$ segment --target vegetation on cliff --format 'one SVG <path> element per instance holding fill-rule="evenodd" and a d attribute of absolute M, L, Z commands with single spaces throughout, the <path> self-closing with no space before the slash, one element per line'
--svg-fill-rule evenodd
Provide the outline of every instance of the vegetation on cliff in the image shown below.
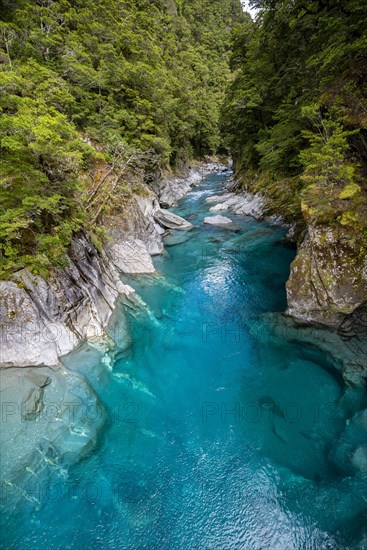
<path fill-rule="evenodd" d="M 255 0 L 251 3 L 259 10 L 255 23 L 249 17 L 234 34 L 233 43 L 232 66 L 237 73 L 223 107 L 223 127 L 235 161 L 236 168 L 244 184 L 256 191 L 264 191 L 271 199 L 274 210 L 282 212 L 288 220 L 301 218 L 301 210 L 316 221 L 329 221 L 333 219 L 342 225 L 352 224 L 362 232 L 366 232 L 367 116 L 367 14 L 363 0 L 347 0 L 331 2 L 320 0 Z"/>
<path fill-rule="evenodd" d="M 148 180 L 163 168 L 179 166 L 188 160 L 216 152 L 221 144 L 218 120 L 225 89 L 228 85 L 231 29 L 242 17 L 240 0 L 8 0 L 0 3 L 0 156 L 0 277 L 8 277 L 13 271 L 27 267 L 38 273 L 45 273 L 52 264 L 62 265 L 71 236 L 81 227 L 89 227 L 97 235 L 95 221 L 121 191 L 126 191 L 128 173 L 137 173 Z"/>

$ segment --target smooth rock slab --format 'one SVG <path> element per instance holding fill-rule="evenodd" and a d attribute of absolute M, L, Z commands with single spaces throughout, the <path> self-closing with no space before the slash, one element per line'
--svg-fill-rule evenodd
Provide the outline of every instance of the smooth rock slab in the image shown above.
<path fill-rule="evenodd" d="M 169 211 L 164 209 L 160 209 L 155 213 L 154 218 L 160 225 L 168 229 L 183 230 L 189 230 L 193 228 L 192 224 L 183 218 Z"/>
<path fill-rule="evenodd" d="M 233 197 L 233 193 L 226 193 L 228 194 L 218 195 L 212 195 L 208 197 L 205 199 L 205 203 L 209 204 L 216 203 L 223 203 L 225 202 L 232 197 Z"/>
<path fill-rule="evenodd" d="M 219 203 L 209 209 L 209 212 L 216 212 L 225 211 L 230 209 L 227 201 L 224 203 Z"/>
<path fill-rule="evenodd" d="M 239 215 L 249 215 L 257 219 L 262 217 L 264 209 L 264 200 L 259 196 L 244 192 L 240 194 L 229 193 L 224 195 L 215 195 L 207 198 L 206 203 L 217 203 L 208 210 L 211 212 L 215 212 L 229 210 Z"/>
<path fill-rule="evenodd" d="M 109 257 L 111 258 L 114 264 L 122 273 L 135 274 L 147 274 L 154 273 L 155 269 L 150 255 L 144 242 L 139 239 L 131 239 L 122 242 L 118 242 L 111 246 L 108 252 Z"/>
<path fill-rule="evenodd" d="M 218 226 L 234 226 L 234 225 L 233 221 L 229 218 L 219 215 L 215 215 L 217 216 L 212 216 L 204 218 L 204 223 L 206 224 Z"/>

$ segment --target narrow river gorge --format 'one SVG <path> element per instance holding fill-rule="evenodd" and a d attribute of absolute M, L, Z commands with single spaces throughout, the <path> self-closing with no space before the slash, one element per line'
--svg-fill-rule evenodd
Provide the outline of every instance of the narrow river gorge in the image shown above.
<path fill-rule="evenodd" d="M 360 537 L 367 508 L 362 479 L 348 458 L 365 420 L 360 412 L 366 404 L 364 391 L 346 387 L 331 359 L 313 346 L 288 341 L 271 333 L 271 314 L 286 310 L 285 284 L 295 252 L 283 227 L 228 213 L 235 225 L 225 228 L 203 224 L 211 205 L 206 199 L 222 190 L 229 175 L 218 173 L 207 177 L 182 200 L 174 211 L 195 225 L 191 231 L 171 233 L 166 239 L 166 253 L 154 259 L 158 275 L 128 277 L 124 282 L 135 288 L 148 307 L 129 312 L 133 344 L 112 363 L 94 361 L 92 350 L 83 348 L 64 360 L 67 367 L 86 376 L 99 398 L 108 418 L 96 450 L 71 468 L 55 467 L 34 485 L 34 499 L 25 499 L 15 511 L 3 510 L 2 533 L 4 548 L 22 550 L 37 548 L 162 549 L 292 549 L 351 548 Z"/>

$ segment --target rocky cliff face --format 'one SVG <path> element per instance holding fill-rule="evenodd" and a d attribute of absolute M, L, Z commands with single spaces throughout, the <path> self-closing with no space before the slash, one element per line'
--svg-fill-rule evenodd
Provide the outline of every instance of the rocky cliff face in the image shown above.
<path fill-rule="evenodd" d="M 24 270 L 17 273 L 11 281 L 0 281 L 0 316 L 2 332 L 2 350 L 1 367 L 19 366 L 56 365 L 61 357 L 69 352 L 84 340 L 105 340 L 106 345 L 109 337 L 107 328 L 118 297 L 134 302 L 134 290 L 121 282 L 116 267 L 110 262 L 105 254 L 99 254 L 86 236 L 80 236 L 74 240 L 69 252 L 67 268 L 57 271 L 47 281 Z M 128 343 L 128 332 L 119 337 L 119 346 Z"/>
<path fill-rule="evenodd" d="M 303 190 L 294 182 L 285 181 L 266 186 L 256 181 L 243 183 L 241 180 L 232 182 L 229 189 L 237 194 L 237 200 L 232 198 L 233 192 L 223 196 L 225 200 L 213 208 L 217 211 L 228 209 L 249 214 L 255 217 L 288 224 L 291 238 L 297 241 L 297 256 L 292 264 L 287 289 L 288 306 L 287 313 L 293 317 L 309 322 L 314 322 L 333 327 L 339 326 L 345 316 L 350 314 L 367 299 L 367 192 L 357 185 L 349 185 L 343 189 L 340 185 L 319 186 L 311 185 Z"/>
<path fill-rule="evenodd" d="M 339 326 L 343 319 L 367 300 L 367 194 L 360 185 L 352 184 L 345 186 L 334 184 L 325 185 L 313 184 L 303 190 L 300 197 L 301 207 L 301 217 L 305 226 L 305 230 L 299 239 L 297 256 L 291 267 L 291 274 L 287 285 L 288 307 L 288 314 L 298 318 L 316 322 L 335 327 Z"/>
<path fill-rule="evenodd" d="M 288 314 L 301 319 L 318 322 L 335 327 L 339 326 L 345 316 L 350 314 L 367 300 L 367 251 L 365 247 L 363 236 L 356 234 L 353 228 L 332 223 L 327 225 L 318 225 L 310 222 L 307 227 L 306 234 L 298 248 L 297 256 L 291 266 L 291 273 L 287 284 Z"/>
<path fill-rule="evenodd" d="M 366 235 L 355 223 L 345 224 L 336 219 L 322 220 L 311 214 L 309 208 L 302 205 L 306 222 L 306 231 L 298 246 L 297 256 L 291 265 L 290 275 L 286 286 L 288 307 L 286 314 L 296 320 L 313 325 L 319 324 L 330 329 L 328 333 L 317 330 L 314 335 L 314 341 L 339 360 L 342 365 L 342 373 L 346 382 L 357 385 L 365 385 L 367 381 L 367 256 Z M 305 333 L 301 330 L 298 338 Z"/>
<path fill-rule="evenodd" d="M 119 300 L 129 307 L 138 307 L 139 299 L 131 287 L 121 282 L 121 274 L 150 274 L 156 272 L 150 256 L 164 252 L 163 237 L 170 229 L 188 230 L 193 226 L 180 217 L 161 208 L 157 195 L 146 186 L 141 195 L 136 195 L 128 200 L 122 213 L 107 217 L 103 222 L 110 236 L 102 251 L 97 251 L 87 236 L 82 234 L 75 238 L 69 250 L 67 267 L 54 273 L 47 281 L 24 270 L 16 273 L 11 281 L 0 281 L 0 320 L 2 343 L 0 361 L 0 367 L 55 366 L 62 356 L 66 355 L 82 342 L 87 340 L 107 349 L 115 347 L 121 349 L 129 345 L 130 340 L 127 322 L 123 323 L 123 312 L 119 317 L 119 330 L 110 326 L 112 315 Z M 185 183 L 186 192 L 197 179 L 198 172 L 191 175 L 189 188 Z M 176 200 L 182 196 L 182 189 L 177 185 Z"/>

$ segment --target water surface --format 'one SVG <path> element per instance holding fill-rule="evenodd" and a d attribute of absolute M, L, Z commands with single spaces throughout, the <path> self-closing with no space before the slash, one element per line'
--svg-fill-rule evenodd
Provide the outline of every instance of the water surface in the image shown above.
<path fill-rule="evenodd" d="M 366 505 L 360 480 L 343 472 L 333 459 L 334 446 L 345 426 L 344 388 L 330 359 L 317 350 L 293 343 L 267 338 L 267 326 L 261 314 L 285 310 L 285 283 L 295 251 L 285 239 L 285 230 L 245 216 L 230 215 L 241 231 L 231 231 L 202 224 L 209 208 L 204 199 L 222 188 L 227 176 L 219 174 L 209 177 L 183 200 L 176 211 L 196 225 L 190 233 L 178 235 L 186 240 L 180 244 L 168 246 L 166 255 L 154 259 L 160 277 L 129 278 L 150 309 L 130 317 L 133 341 L 131 349 L 121 355 L 111 371 L 106 363 L 90 370 L 76 355 L 71 368 L 80 369 L 89 379 L 111 418 L 96 452 L 53 481 L 54 492 L 38 511 L 24 505 L 3 528 L 4 547 L 22 550 L 40 548 L 87 549 L 328 549 L 352 547 L 362 526 Z"/>

